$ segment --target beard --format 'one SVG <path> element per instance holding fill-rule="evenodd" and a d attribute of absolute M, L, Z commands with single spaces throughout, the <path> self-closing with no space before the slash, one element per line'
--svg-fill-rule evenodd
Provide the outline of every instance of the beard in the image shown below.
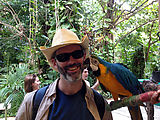
<path fill-rule="evenodd" d="M 80 63 L 76 63 L 71 65 L 65 66 L 64 68 L 60 67 L 57 63 L 58 72 L 59 71 L 63 78 L 64 79 L 70 82 L 75 82 L 81 79 L 82 79 L 82 65 Z M 68 73 L 67 71 L 69 67 L 73 67 L 71 66 L 76 66 L 80 67 L 80 70 L 74 73 Z"/>

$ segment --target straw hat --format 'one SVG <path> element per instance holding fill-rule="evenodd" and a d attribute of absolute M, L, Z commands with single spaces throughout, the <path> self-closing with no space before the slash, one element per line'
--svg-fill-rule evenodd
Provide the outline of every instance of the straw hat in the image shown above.
<path fill-rule="evenodd" d="M 46 46 L 41 46 L 40 49 L 45 56 L 48 61 L 50 66 L 55 70 L 57 71 L 57 69 L 53 67 L 53 65 L 51 59 L 53 53 L 60 48 L 61 48 L 65 46 L 73 44 L 77 44 L 82 46 L 86 52 L 86 59 L 89 55 L 89 51 L 88 49 L 89 41 L 87 36 L 84 36 L 82 39 L 82 41 L 80 41 L 77 35 L 73 32 L 67 29 L 61 29 L 57 30 L 55 34 L 52 42 L 52 46 L 48 48 L 44 47 Z"/>

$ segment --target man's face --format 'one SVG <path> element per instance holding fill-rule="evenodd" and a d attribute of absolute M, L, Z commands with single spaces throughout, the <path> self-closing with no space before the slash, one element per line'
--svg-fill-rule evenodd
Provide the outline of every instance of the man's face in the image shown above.
<path fill-rule="evenodd" d="M 85 55 L 82 50 L 82 48 L 78 45 L 69 45 L 67 46 L 66 46 L 57 50 L 56 52 L 56 56 L 54 60 L 52 60 L 53 64 L 55 64 L 55 65 L 62 76 L 64 80 L 65 78 L 67 81 L 74 82 L 79 80 L 80 78 L 81 80 L 82 69 L 85 56 Z"/>

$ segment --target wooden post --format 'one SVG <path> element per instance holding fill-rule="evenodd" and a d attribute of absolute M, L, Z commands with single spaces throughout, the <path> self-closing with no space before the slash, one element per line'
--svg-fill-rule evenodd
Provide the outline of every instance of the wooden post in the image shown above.
<path fill-rule="evenodd" d="M 5 105 L 5 120 L 7 120 L 7 105 Z"/>

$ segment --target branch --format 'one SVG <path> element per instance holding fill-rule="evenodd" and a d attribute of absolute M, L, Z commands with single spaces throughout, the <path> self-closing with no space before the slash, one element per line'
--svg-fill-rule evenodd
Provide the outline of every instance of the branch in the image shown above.
<path fill-rule="evenodd" d="M 152 42 L 151 45 L 154 44 L 159 41 L 159 39 L 157 40 Z"/>
<path fill-rule="evenodd" d="M 33 55 L 31 49 L 32 49 L 32 45 L 30 41 L 30 39 L 28 39 L 28 37 L 24 34 L 23 30 L 24 32 L 24 28 L 21 23 L 19 18 L 18 17 L 18 16 L 14 10 L 6 0 L 3 1 L 8 5 L 3 5 L 5 4 L 0 1 L 0 3 L 4 8 L 4 10 L 6 10 L 10 12 L 13 17 L 14 20 L 17 25 L 19 25 L 18 29 L 15 27 L 6 23 L 4 23 L 1 21 L 0 20 L 0 24 L 4 24 L 3 25 L 8 27 L 12 29 L 11 30 L 13 29 L 14 30 L 18 33 L 19 36 L 23 37 L 28 41 L 29 45 L 30 53 L 32 57 Z"/>
<path fill-rule="evenodd" d="M 98 0 L 98 2 L 102 8 L 102 10 L 105 14 L 105 7 L 104 6 L 106 3 L 105 4 L 103 0 Z"/>
<path fill-rule="evenodd" d="M 22 33 L 24 29 L 24 28 L 21 23 L 18 17 L 18 16 L 14 10 L 7 1 L 5 1 L 9 7 L 8 7 L 1 2 L 0 3 L 4 8 L 4 10 L 7 10 L 12 14 L 13 18 L 17 25 L 19 25 L 19 31 L 20 29 Z"/>
<path fill-rule="evenodd" d="M 129 16 L 127 16 L 123 20 L 119 21 L 117 24 L 114 25 L 117 26 L 119 24 L 124 21 L 129 19 L 131 16 L 135 15 L 138 12 L 149 6 L 149 5 L 152 5 L 154 2 L 156 2 L 156 0 L 151 2 L 151 3 L 143 7 L 143 8 L 141 8 L 144 3 L 139 6 L 139 7 L 137 7 L 137 9 L 134 10 L 128 14 Z M 120 17 L 127 15 L 127 14 L 120 16 L 115 20 L 117 22 Z M 145 1 L 146 2 L 146 1 Z M 140 8 L 141 8 L 141 9 Z M 124 12 L 124 11 L 123 12 Z M 130 14 L 130 15 L 129 14 Z"/>
<path fill-rule="evenodd" d="M 22 29 L 24 27 L 22 26 L 17 14 L 16 13 L 12 7 L 11 8 L 10 4 L 7 3 L 9 2 L 6 2 L 7 4 L 10 8 L 11 9 L 7 8 L 11 11 L 13 17 L 14 17 L 15 20 L 17 24 L 19 23 Z M 17 21 L 18 19 L 18 23 Z M 14 14 L 13 15 L 13 13 L 14 13 Z"/>
<path fill-rule="evenodd" d="M 17 28 L 6 23 L 4 23 L 0 21 L 0 24 L 4 24 L 3 25 L 13 29 L 20 34 L 18 35 L 21 36 L 22 36 L 23 33 L 17 29 Z"/>
<path fill-rule="evenodd" d="M 142 24 L 129 32 L 120 38 L 113 47 L 113 49 L 116 47 L 119 42 L 129 34 L 133 32 L 135 30 L 145 25 L 146 24 L 147 24 L 154 21 L 158 20 L 158 18 L 155 19 L 151 20 L 149 20 L 149 21 Z"/>
<path fill-rule="evenodd" d="M 0 1 L 0 3 L 4 8 L 5 12 L 7 10 L 12 14 L 14 21 L 15 19 L 16 24 L 18 24 L 17 19 L 16 21 L 15 16 L 11 10 L 5 5 Z"/>
<path fill-rule="evenodd" d="M 151 35 L 154 22 L 153 20 L 151 27 L 151 29 L 149 34 L 149 38 L 148 47 L 145 59 L 145 62 L 147 62 L 149 53 L 149 51 L 151 44 Z"/>
<path fill-rule="evenodd" d="M 148 0 L 147 0 L 139 6 L 136 7 L 137 4 L 138 6 L 138 3 L 142 0 L 140 0 L 133 6 L 135 7 L 131 8 L 131 11 L 130 9 L 129 13 L 122 15 L 124 16 L 128 15 L 132 13 L 134 13 L 144 5 Z M 145 8 L 145 7 L 144 6 L 144 8 Z"/>
<path fill-rule="evenodd" d="M 31 50 L 31 43 L 28 38 L 23 32 L 24 31 L 19 31 L 20 30 L 16 29 L 16 27 L 10 25 L 2 22 L 0 20 L 0 24 L 2 24 L 7 27 L 14 29 L 17 33 L 18 32 L 19 36 L 24 37 L 25 37 L 25 39 L 29 42 L 30 50 L 31 55 L 32 55 Z"/>

